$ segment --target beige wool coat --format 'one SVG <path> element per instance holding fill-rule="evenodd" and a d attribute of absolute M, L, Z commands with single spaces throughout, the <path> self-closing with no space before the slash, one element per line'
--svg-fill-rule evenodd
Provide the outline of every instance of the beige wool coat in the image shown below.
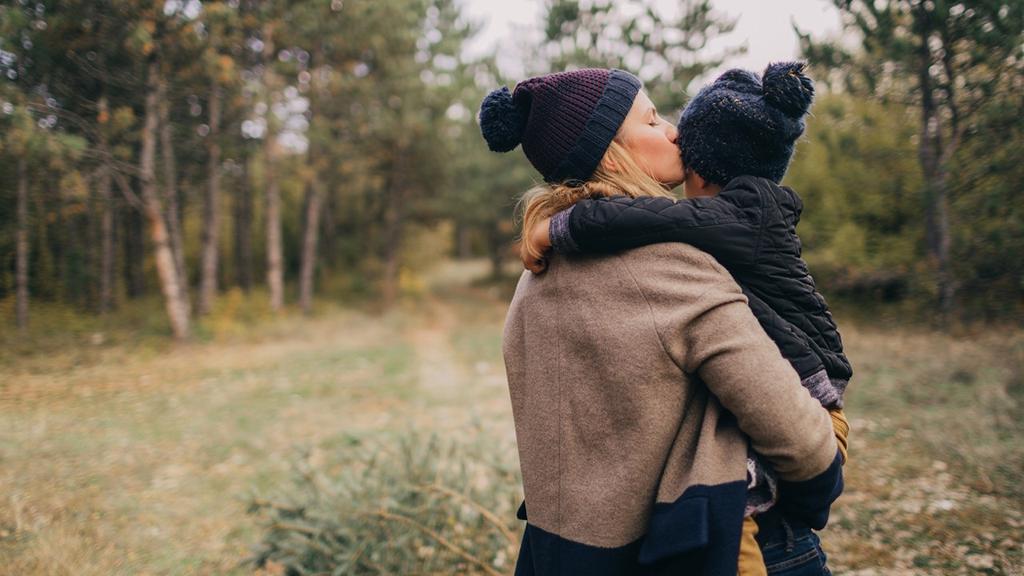
<path fill-rule="evenodd" d="M 648 246 L 613 255 L 553 257 L 544 275 L 523 274 L 507 314 L 503 345 L 525 494 L 522 517 L 528 518 L 516 574 L 623 574 L 668 573 L 727 574 L 734 574 L 746 489 L 747 443 L 773 465 L 781 478 L 805 496 L 800 504 L 826 509 L 842 488 L 836 444 L 827 412 L 802 388 L 797 374 L 761 328 L 732 276 L 709 255 L 689 245 L 674 243 Z"/>

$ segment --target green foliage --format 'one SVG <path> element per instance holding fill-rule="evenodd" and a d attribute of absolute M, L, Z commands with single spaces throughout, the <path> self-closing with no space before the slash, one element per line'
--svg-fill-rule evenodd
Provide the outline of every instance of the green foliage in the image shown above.
<path fill-rule="evenodd" d="M 794 161 L 784 181 L 800 194 L 804 202 L 804 210 L 798 230 L 803 242 L 805 258 L 826 292 L 871 299 L 892 299 L 905 295 L 912 283 L 916 264 L 920 257 L 923 229 L 919 219 L 920 203 L 917 193 L 922 182 L 912 139 L 916 128 L 910 110 L 838 94 L 826 94 L 817 101 L 804 138 L 799 142 Z"/>
<path fill-rule="evenodd" d="M 909 273 L 920 301 L 937 303 L 941 312 L 952 312 L 955 303 L 960 301 L 962 317 L 975 317 L 974 313 L 1013 320 L 1024 318 L 1024 277 L 1016 259 L 1004 257 L 1020 248 L 1024 230 L 1019 212 L 1019 191 L 1024 184 L 1018 167 L 1023 143 L 1019 120 L 1023 109 L 1018 80 L 1024 72 L 1024 3 L 989 0 L 978 2 L 941 2 L 834 0 L 844 19 L 845 30 L 863 41 L 858 47 L 834 39 L 816 40 L 802 33 L 801 45 L 822 84 L 842 93 L 884 104 L 896 114 L 910 114 L 917 124 L 915 131 L 907 122 L 885 123 L 880 130 L 899 132 L 904 154 L 888 159 L 894 148 L 879 141 L 849 150 L 851 163 L 915 196 L 919 212 L 895 212 L 906 220 L 905 234 L 892 235 L 893 225 L 876 212 L 872 222 L 841 222 L 836 228 L 843 249 L 833 258 L 816 255 L 827 264 L 844 259 L 853 267 L 869 264 L 885 281 Z M 873 239 L 884 239 L 894 261 L 864 260 Z M 896 159 L 908 157 L 912 145 L 920 167 L 916 170 Z M 856 120 L 868 122 L 871 115 L 853 109 Z"/>
<path fill-rule="evenodd" d="M 954 159 L 951 172 L 955 191 L 951 202 L 954 227 L 954 269 L 972 314 L 997 320 L 1024 318 L 1024 259 L 1017 256 L 1024 254 L 1024 117 L 1021 113 L 1024 107 L 1020 94 L 1010 94 L 990 103 L 982 112 L 976 129 L 968 134 L 959 155 Z"/>
<path fill-rule="evenodd" d="M 518 526 L 514 512 L 520 501 L 516 465 L 495 456 L 504 452 L 487 443 L 443 441 L 420 434 L 407 434 L 392 442 L 368 441 L 348 435 L 299 456 L 293 464 L 293 482 L 274 498 L 253 497 L 249 512 L 258 514 L 265 534 L 253 561 L 260 568 L 272 563 L 289 575 L 317 573 L 354 575 L 388 573 L 504 574 L 514 565 Z"/>
<path fill-rule="evenodd" d="M 85 311 L 99 310 L 103 217 L 112 213 L 113 303 L 137 294 L 139 276 L 152 293 L 159 287 L 147 234 L 138 232 L 139 165 L 147 63 L 155 61 L 165 82 L 175 170 L 168 175 L 159 161 L 156 186 L 164 202 L 178 201 L 186 277 L 197 280 L 206 210 L 200 205 L 213 167 L 222 176 L 221 287 L 264 278 L 266 215 L 262 197 L 272 168 L 281 191 L 285 280 L 293 283 L 300 270 L 308 198 L 313 187 L 323 192 L 318 261 L 319 295 L 372 297 L 383 284 L 419 293 L 421 270 L 451 250 L 460 256 L 487 255 L 498 279 L 517 233 L 513 212 L 517 198 L 540 179 L 519 152 L 499 156 L 486 150 L 474 116 L 486 92 L 521 79 L 504 77 L 493 54 L 470 60 L 462 48 L 479 30 L 455 0 L 347 0 L 166 2 L 73 0 L 68 2 L 0 2 L 0 174 L 15 174 L 18 158 L 29 160 L 29 300 L 53 301 Z M 922 79 L 931 81 L 946 153 L 940 154 L 949 190 L 952 271 L 969 308 L 993 316 L 1020 313 L 1024 272 L 1011 257 L 1022 248 L 1020 91 L 1022 6 L 1011 2 L 835 1 L 861 47 L 802 38 L 820 84 L 834 90 L 820 99 L 788 180 L 805 198 L 808 207 L 800 229 L 813 270 L 828 291 L 869 298 L 926 300 L 936 293 L 928 230 L 931 183 L 921 164 Z M 637 73 L 664 114 L 671 115 L 685 102 L 691 80 L 718 66 L 739 50 L 709 51 L 709 42 L 734 26 L 705 0 L 687 0 L 670 9 L 652 1 L 550 0 L 544 4 L 543 40 L 523 57 L 529 74 L 589 65 L 622 67 Z M 0 181 L 0 299 L 14 293 L 15 181 Z M 222 105 L 220 131 L 213 133 L 208 114 L 216 92 Z M 208 166 L 214 136 L 221 148 L 221 166 Z M 269 164 L 262 145 L 269 137 L 278 145 Z M 110 193 L 102 189 L 107 168 L 115 177 Z"/>

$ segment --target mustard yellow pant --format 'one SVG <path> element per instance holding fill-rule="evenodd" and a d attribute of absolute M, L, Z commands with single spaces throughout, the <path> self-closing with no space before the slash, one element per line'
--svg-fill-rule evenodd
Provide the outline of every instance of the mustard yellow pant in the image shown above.
<path fill-rule="evenodd" d="M 753 517 L 745 517 L 742 527 L 738 567 L 738 576 L 768 576 L 761 552 L 756 540 L 756 536 L 758 532 L 758 525 Z M 847 459 L 849 424 L 842 409 L 829 410 L 843 465 L 845 465 Z"/>

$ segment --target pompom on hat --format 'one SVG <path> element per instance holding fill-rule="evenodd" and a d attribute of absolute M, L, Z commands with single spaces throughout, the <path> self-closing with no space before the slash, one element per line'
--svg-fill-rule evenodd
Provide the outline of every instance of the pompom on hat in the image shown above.
<path fill-rule="evenodd" d="M 482 100 L 478 118 L 483 136 L 492 152 L 508 152 L 521 144 L 525 155 L 547 182 L 585 181 L 593 174 L 630 109 L 641 86 L 639 79 L 625 71 L 614 69 L 583 69 L 538 76 L 518 83 L 512 92 L 506 86 L 493 91 Z"/>
<path fill-rule="evenodd" d="M 792 157 L 796 141 L 805 131 L 805 118 L 813 101 L 814 93 L 813 81 L 804 74 L 805 64 L 799 61 L 769 64 L 761 77 L 749 71 L 737 69 L 727 71 L 699 92 L 684 108 L 678 124 L 679 132 L 678 141 L 685 166 L 711 183 L 724 185 L 737 176 L 746 175 L 765 177 L 777 183 L 783 178 Z"/>

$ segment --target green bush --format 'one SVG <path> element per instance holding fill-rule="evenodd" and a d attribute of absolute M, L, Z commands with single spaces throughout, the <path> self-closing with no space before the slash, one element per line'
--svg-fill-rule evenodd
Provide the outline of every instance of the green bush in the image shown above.
<path fill-rule="evenodd" d="M 494 441 L 456 442 L 409 433 L 392 443 L 366 442 L 348 436 L 329 446 L 305 451 L 294 461 L 294 481 L 273 498 L 252 497 L 250 512 L 259 516 L 264 535 L 251 562 L 262 568 L 272 567 L 289 576 L 312 574 L 502 574 L 512 571 L 521 528 L 514 512 L 521 499 L 517 462 L 511 457 L 515 448 Z"/>

